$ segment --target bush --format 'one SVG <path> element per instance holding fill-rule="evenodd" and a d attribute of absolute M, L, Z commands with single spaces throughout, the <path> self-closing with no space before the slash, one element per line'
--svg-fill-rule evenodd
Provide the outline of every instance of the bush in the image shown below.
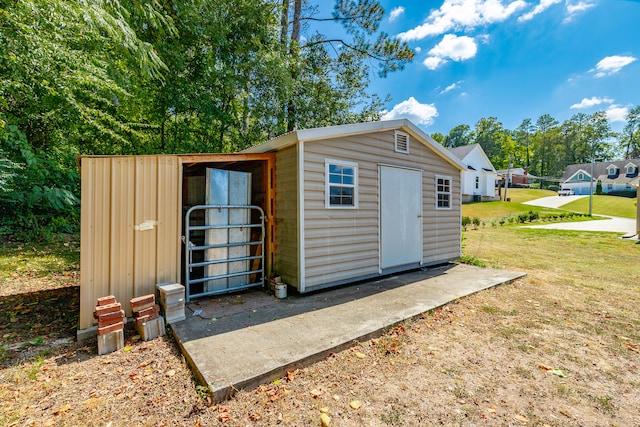
<path fill-rule="evenodd" d="M 471 223 L 471 219 L 467 216 L 463 216 L 461 220 L 461 224 L 464 231 L 466 231 L 468 227 Z"/>

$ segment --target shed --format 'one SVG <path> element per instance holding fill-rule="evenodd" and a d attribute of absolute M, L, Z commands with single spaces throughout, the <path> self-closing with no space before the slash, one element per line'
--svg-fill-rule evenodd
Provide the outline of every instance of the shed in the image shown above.
<path fill-rule="evenodd" d="M 457 158 L 408 120 L 402 119 L 294 131 L 246 150 L 245 153 L 276 153 L 277 253 L 274 266 L 276 272 L 286 282 L 302 293 L 418 267 L 437 264 L 459 258 L 461 254 L 461 172 L 466 168 Z"/>
<path fill-rule="evenodd" d="M 81 203 L 81 293 L 79 334 L 87 333 L 96 325 L 92 312 L 98 297 L 113 294 L 127 308 L 130 298 L 154 292 L 155 283 L 170 282 L 185 283 L 188 299 L 262 285 L 266 278 L 276 274 L 301 293 L 456 259 L 461 255 L 461 172 L 465 167 L 454 156 L 408 120 L 394 120 L 294 131 L 236 154 L 157 155 L 143 156 L 84 156 L 80 158 L 82 186 Z M 224 176 L 232 183 L 220 190 L 224 198 L 210 188 Z M 233 182 L 243 182 L 244 188 L 238 191 Z"/>

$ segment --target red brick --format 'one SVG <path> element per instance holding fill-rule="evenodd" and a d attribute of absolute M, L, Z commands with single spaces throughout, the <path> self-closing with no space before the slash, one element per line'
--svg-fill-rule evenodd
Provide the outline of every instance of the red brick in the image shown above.
<path fill-rule="evenodd" d="M 143 296 L 134 298 L 130 300 L 131 309 L 134 313 L 155 306 L 155 298 L 154 294 L 150 294 Z"/>
<path fill-rule="evenodd" d="M 124 322 L 118 322 L 118 323 L 106 326 L 100 327 L 98 327 L 97 334 L 100 335 L 104 335 L 108 333 L 124 329 Z"/>
<path fill-rule="evenodd" d="M 159 313 L 160 311 L 160 306 L 156 304 L 154 306 L 146 309 L 141 310 L 134 314 L 135 317 L 140 317 L 148 315 L 155 313 Z"/>
<path fill-rule="evenodd" d="M 135 319 L 135 324 L 138 325 L 143 324 L 151 320 L 157 319 L 159 316 L 158 312 L 152 312 L 154 313 L 143 316 L 137 317 Z"/>
<path fill-rule="evenodd" d="M 110 304 L 113 304 L 117 302 L 115 296 L 111 295 L 104 297 L 102 297 L 97 299 L 97 306 L 102 306 Z"/>
<path fill-rule="evenodd" d="M 101 306 L 97 306 L 95 311 L 94 314 L 94 318 L 98 319 L 102 315 L 121 311 L 121 304 L 119 303 L 112 303 L 114 304 L 109 304 Z"/>
<path fill-rule="evenodd" d="M 122 310 L 118 311 L 120 312 L 109 313 L 99 316 L 98 317 L 98 325 L 100 326 L 104 326 L 116 323 L 123 321 L 123 320 L 125 316 L 125 312 Z"/>

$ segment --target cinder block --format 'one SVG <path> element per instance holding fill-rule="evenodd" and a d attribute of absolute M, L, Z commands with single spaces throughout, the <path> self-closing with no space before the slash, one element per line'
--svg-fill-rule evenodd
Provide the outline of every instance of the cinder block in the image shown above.
<path fill-rule="evenodd" d="M 162 306 L 167 306 L 179 303 L 184 303 L 185 299 L 185 289 L 182 285 L 175 283 L 171 283 L 167 284 L 162 284 L 156 285 L 157 292 L 159 296 L 159 301 Z"/>
<path fill-rule="evenodd" d="M 124 331 L 121 329 L 101 335 L 98 335 L 97 339 L 98 345 L 98 355 L 104 355 L 116 351 L 124 347 Z"/>
<path fill-rule="evenodd" d="M 147 341 L 156 338 L 165 334 L 165 322 L 163 317 L 159 316 L 158 318 L 142 323 L 136 322 L 136 329 L 142 340 Z"/>

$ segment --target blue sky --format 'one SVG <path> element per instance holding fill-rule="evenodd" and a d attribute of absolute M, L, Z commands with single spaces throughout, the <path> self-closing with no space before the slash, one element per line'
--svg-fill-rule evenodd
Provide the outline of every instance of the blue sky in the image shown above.
<path fill-rule="evenodd" d="M 386 106 L 386 119 L 407 117 L 429 133 L 439 132 L 446 135 L 455 125 L 468 124 L 473 128 L 480 118 L 494 116 L 508 129 L 515 129 L 526 117 L 535 122 L 540 115 L 549 114 L 561 122 L 578 113 L 607 112 L 613 130 L 621 130 L 627 111 L 640 103 L 640 0 L 426 0 L 381 0 L 386 14 L 381 30 L 408 42 L 416 54 L 414 61 L 402 71 L 389 74 L 386 78 L 373 77 L 371 91 L 382 95 L 391 94 L 392 100 Z"/>

